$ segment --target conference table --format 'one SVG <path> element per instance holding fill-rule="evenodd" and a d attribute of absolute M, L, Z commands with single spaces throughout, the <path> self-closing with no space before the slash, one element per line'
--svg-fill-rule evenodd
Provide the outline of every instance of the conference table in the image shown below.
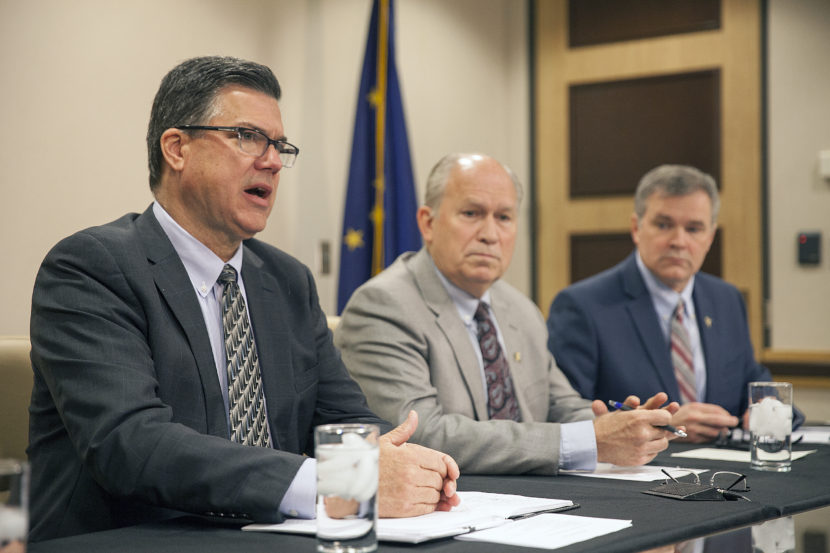
<path fill-rule="evenodd" d="M 603 552 L 608 553 L 638 552 L 741 528 L 806 511 L 820 509 L 821 517 L 826 513 L 826 528 L 830 524 L 830 445 L 812 445 L 794 446 L 794 450 L 814 449 L 818 451 L 793 462 L 791 473 L 776 473 L 751 470 L 747 463 L 671 457 L 671 453 L 680 452 L 697 447 L 685 444 L 671 444 L 670 448 L 658 456 L 651 464 L 738 472 L 746 475 L 751 489 L 745 495 L 752 501 L 683 501 L 641 493 L 660 483 L 582 477 L 573 475 L 531 476 L 464 475 L 459 481 L 459 490 L 517 494 L 529 496 L 569 499 L 581 506 L 567 514 L 632 520 L 632 527 L 557 549 L 561 553 Z M 140 525 L 29 544 L 29 553 L 65 553 L 105 551 L 119 553 L 148 553 L 152 552 L 201 553 L 240 551 L 251 553 L 285 551 L 315 551 L 315 538 L 310 536 L 240 531 L 239 526 L 193 517 L 182 517 L 163 522 Z M 401 553 L 530 552 L 547 550 L 444 538 L 415 545 L 380 542 L 378 549 L 381 553 Z M 707 482 L 711 472 L 701 474 L 701 480 Z"/>

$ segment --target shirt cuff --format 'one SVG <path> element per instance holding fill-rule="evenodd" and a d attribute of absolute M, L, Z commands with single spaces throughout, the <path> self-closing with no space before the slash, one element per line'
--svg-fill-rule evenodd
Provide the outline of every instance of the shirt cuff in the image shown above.
<path fill-rule="evenodd" d="M 561 424 L 560 431 L 559 470 L 582 470 L 591 471 L 595 470 L 597 463 L 596 439 L 592 420 L 581 421 Z"/>
<path fill-rule="evenodd" d="M 316 515 L 316 458 L 307 458 L 300 467 L 280 503 L 279 512 L 287 516 L 298 518 L 314 519 Z"/>

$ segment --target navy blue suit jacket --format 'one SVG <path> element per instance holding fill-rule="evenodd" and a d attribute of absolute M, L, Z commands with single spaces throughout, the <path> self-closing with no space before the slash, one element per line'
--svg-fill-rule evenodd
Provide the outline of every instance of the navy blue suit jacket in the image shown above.
<path fill-rule="evenodd" d="M 245 241 L 242 270 L 275 449 L 244 446 L 231 442 L 209 338 L 194 288 L 177 253 L 149 208 L 143 215 L 129 214 L 110 224 L 81 231 L 60 242 L 45 258 L 35 282 L 30 328 L 34 385 L 30 409 L 31 541 L 118 527 L 165 518 L 181 512 L 278 522 L 278 505 L 307 454 L 313 454 L 313 427 L 318 424 L 359 421 L 386 424 L 370 411 L 357 384 L 350 378 L 333 345 L 309 269 L 290 256 L 258 240 Z"/>
<path fill-rule="evenodd" d="M 664 390 L 672 402 L 680 400 L 667 340 L 661 330 L 651 298 L 637 267 L 635 252 L 613 268 L 574 284 L 558 293 L 551 306 L 548 321 L 549 347 L 557 363 L 576 389 L 586 398 L 623 401 L 627 395 L 634 394 L 643 400 Z M 704 273 L 696 273 L 693 297 L 706 367 L 706 402 L 722 406 L 733 415 L 740 417 L 747 408 L 748 382 L 772 380 L 769 371 L 756 362 L 749 336 L 744 301 L 736 288 L 720 279 Z"/>

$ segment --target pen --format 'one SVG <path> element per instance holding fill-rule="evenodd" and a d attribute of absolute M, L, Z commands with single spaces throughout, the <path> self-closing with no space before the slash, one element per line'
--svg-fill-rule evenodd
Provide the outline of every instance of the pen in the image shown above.
<path fill-rule="evenodd" d="M 662 426 L 656 426 L 656 427 L 673 433 L 679 437 L 685 438 L 688 435 L 683 431 L 678 429 L 671 425 L 666 425 Z M 623 411 L 630 411 L 634 409 L 627 405 L 617 401 L 612 400 L 608 400 L 608 403 L 610 406 Z"/>
<path fill-rule="evenodd" d="M 580 505 L 573 502 L 572 504 L 544 510 L 527 513 L 519 515 L 511 516 L 507 518 L 514 521 L 520 520 L 542 514 L 552 513 L 556 513 L 570 510 L 575 509 L 580 507 Z"/>

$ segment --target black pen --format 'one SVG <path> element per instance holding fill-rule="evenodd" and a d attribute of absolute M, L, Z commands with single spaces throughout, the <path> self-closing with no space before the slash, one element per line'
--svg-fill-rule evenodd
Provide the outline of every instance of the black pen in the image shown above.
<path fill-rule="evenodd" d="M 508 517 L 508 519 L 513 521 L 520 520 L 542 514 L 557 513 L 575 509 L 580 507 L 580 505 L 575 503 L 570 504 L 562 506 L 549 509 L 522 514 Z"/>
<path fill-rule="evenodd" d="M 688 435 L 683 431 L 678 429 L 671 425 L 656 425 L 656 427 L 673 433 L 679 437 L 685 438 Z M 634 408 L 620 402 L 612 400 L 608 400 L 608 403 L 610 406 L 623 411 L 630 411 L 634 409 Z"/>

